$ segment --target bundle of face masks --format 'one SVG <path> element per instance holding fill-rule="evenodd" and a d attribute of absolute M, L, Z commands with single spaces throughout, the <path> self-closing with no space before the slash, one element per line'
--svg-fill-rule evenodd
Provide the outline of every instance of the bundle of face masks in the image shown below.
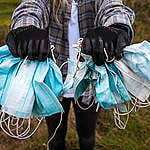
<path fill-rule="evenodd" d="M 91 83 L 93 87 L 93 95 L 95 95 L 95 99 L 98 104 L 105 109 L 114 109 L 114 116 L 116 125 L 121 129 L 123 129 L 126 127 L 129 117 L 129 113 L 137 107 L 146 107 L 150 105 L 148 98 L 150 94 L 150 71 L 149 73 L 150 67 L 150 43 L 145 41 L 138 44 L 134 44 L 129 46 L 124 49 L 124 56 L 121 60 L 117 61 L 116 60 L 110 64 L 105 63 L 104 65 L 100 66 L 95 65 L 92 60 L 91 56 L 88 56 L 84 54 L 80 53 L 80 48 L 78 46 L 79 52 L 85 61 L 76 63 L 69 59 L 68 62 L 68 75 L 64 84 L 64 91 L 70 88 L 75 88 L 74 98 L 77 102 L 79 98 Z M 126 115 L 126 121 L 122 121 L 120 117 Z M 133 103 L 132 107 L 129 107 L 129 101 L 132 105 Z"/>
<path fill-rule="evenodd" d="M 3 130 L 5 132 L 9 135 L 15 138 L 23 139 L 29 137 L 36 131 L 37 127 L 31 132 L 31 118 L 36 118 L 38 127 L 41 122 L 42 118 L 48 116 L 58 113 L 62 113 L 63 109 L 59 101 L 59 97 L 60 97 L 63 91 L 63 86 L 62 75 L 57 65 L 50 58 L 43 62 L 35 61 L 30 61 L 26 59 L 25 60 L 13 57 L 10 53 L 7 46 L 0 47 L 0 101 L 1 109 L 0 122 L 0 126 Z M 22 129 L 25 125 L 25 129 Z"/>

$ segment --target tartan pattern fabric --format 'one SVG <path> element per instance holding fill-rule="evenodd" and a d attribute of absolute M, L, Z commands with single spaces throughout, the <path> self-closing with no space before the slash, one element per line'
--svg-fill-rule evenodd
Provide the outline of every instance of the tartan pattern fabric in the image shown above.
<path fill-rule="evenodd" d="M 60 8 L 57 14 L 58 14 L 58 18 L 60 23 L 58 24 L 56 20 L 52 17 L 51 4 L 50 0 L 22 0 L 21 4 L 17 7 L 13 14 L 12 19 L 12 29 L 14 29 L 18 27 L 25 26 L 33 25 L 40 28 L 49 28 L 49 41 L 55 46 L 55 50 L 59 53 L 59 57 L 57 59 L 58 66 L 59 66 L 64 62 L 66 61 L 69 56 L 68 30 L 69 18 L 70 20 L 71 12 L 71 8 L 72 0 L 68 0 L 68 5 L 66 5 L 64 9 Z M 132 29 L 131 23 L 132 24 L 134 20 L 135 15 L 133 11 L 122 3 L 122 0 L 78 0 L 78 13 L 79 25 L 80 37 L 84 37 L 88 29 L 101 25 L 106 26 L 117 23 L 122 23 L 127 25 Z M 67 74 L 67 65 L 65 65 L 62 69 L 63 76 Z"/>

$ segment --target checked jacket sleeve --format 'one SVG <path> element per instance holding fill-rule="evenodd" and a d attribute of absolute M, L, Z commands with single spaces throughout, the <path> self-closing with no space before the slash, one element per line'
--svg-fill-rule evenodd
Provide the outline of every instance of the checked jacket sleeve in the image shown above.
<path fill-rule="evenodd" d="M 25 26 L 33 25 L 39 28 L 47 28 L 49 23 L 50 9 L 50 4 L 49 0 L 22 0 L 21 4 L 16 8 L 13 14 L 12 19 L 12 24 L 11 28 L 14 29 Z"/>

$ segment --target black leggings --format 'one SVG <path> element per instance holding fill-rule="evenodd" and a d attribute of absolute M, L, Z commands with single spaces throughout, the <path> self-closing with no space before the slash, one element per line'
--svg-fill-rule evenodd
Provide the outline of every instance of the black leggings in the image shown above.
<path fill-rule="evenodd" d="M 83 110 L 79 108 L 77 104 L 75 104 L 73 99 L 69 98 L 63 98 L 63 100 L 61 103 L 63 107 L 65 112 L 63 115 L 61 124 L 57 131 L 55 136 L 52 140 L 49 145 L 50 150 L 65 150 L 65 140 L 67 129 L 68 114 L 69 112 L 71 101 L 73 102 L 74 112 L 75 110 L 76 122 L 76 126 L 79 138 L 80 150 L 92 150 L 94 149 L 95 139 L 95 133 L 96 123 L 99 112 L 100 111 L 96 112 L 96 108 L 97 106 L 95 103 L 90 109 L 86 110 Z M 55 130 L 59 123 L 60 119 L 60 114 L 56 114 L 49 117 L 46 117 L 46 122 L 48 127 L 49 137 L 50 139 L 54 133 Z M 84 107 L 86 106 L 87 108 L 87 105 L 86 105 L 81 102 L 81 97 L 79 100 L 80 104 Z"/>

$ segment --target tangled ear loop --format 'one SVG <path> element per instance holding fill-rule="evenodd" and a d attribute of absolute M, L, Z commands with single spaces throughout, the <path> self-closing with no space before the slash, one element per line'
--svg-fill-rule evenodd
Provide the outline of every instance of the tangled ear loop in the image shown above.
<path fill-rule="evenodd" d="M 74 76 L 73 77 L 74 79 L 76 75 L 80 68 L 79 69 L 79 65 L 81 54 L 81 45 L 83 41 L 83 38 L 79 38 L 78 42 L 76 43 L 78 44 L 74 44 L 73 47 L 74 48 L 76 48 L 78 52 L 77 63 L 76 70 Z M 95 101 L 94 98 L 92 102 L 88 107 L 85 108 L 80 105 L 78 101 L 76 101 L 77 104 L 80 109 L 85 111 L 91 108 L 93 105 Z M 91 92 L 89 94 L 91 97 L 92 93 L 91 94 L 92 90 L 92 85 L 90 86 L 90 90 Z M 96 111 L 98 111 L 99 107 L 99 105 L 97 105 L 97 107 Z"/>
<path fill-rule="evenodd" d="M 2 107 L 0 113 L 0 126 L 1 128 L 4 132 L 5 133 L 11 137 L 19 139 L 26 139 L 32 136 L 37 130 L 43 119 L 44 118 L 36 118 L 38 122 L 35 128 L 31 131 L 31 118 L 28 119 L 15 117 L 6 113 L 2 111 Z M 28 60 L 28 56 L 23 60 L 25 61 L 21 61 L 19 65 L 18 66 L 17 72 L 19 69 L 21 64 L 24 63 L 28 63 L 26 62 L 31 60 Z M 26 128 L 24 130 L 24 127 L 26 124 Z"/>
<path fill-rule="evenodd" d="M 133 105 L 131 109 L 130 109 L 131 110 L 125 113 L 120 113 L 118 108 L 115 108 L 114 111 L 114 117 L 116 126 L 121 129 L 125 129 L 125 128 L 127 124 L 127 122 L 129 118 L 129 114 L 135 109 L 136 112 L 137 110 L 137 108 L 144 108 L 150 106 L 150 100 L 147 98 L 144 103 L 143 101 L 142 101 L 134 96 L 130 93 L 131 97 L 131 104 Z M 142 82 L 141 82 L 133 77 L 132 77 L 123 70 L 118 66 L 117 66 L 123 73 L 137 82 L 140 82 L 138 83 L 142 84 L 149 89 L 149 87 Z M 120 116 L 125 116 L 123 115 L 127 115 L 127 119 L 126 119 L 125 123 L 121 121 Z M 127 106 L 128 104 L 128 110 L 129 110 L 130 105 L 128 102 Z"/>
<path fill-rule="evenodd" d="M 79 38 L 78 42 L 76 43 L 78 44 L 74 44 L 72 47 L 77 49 L 78 53 L 77 64 L 76 70 L 74 75 L 73 78 L 75 78 L 76 74 L 79 69 L 79 62 L 81 55 L 81 45 L 83 41 L 83 38 Z"/>
<path fill-rule="evenodd" d="M 57 132 L 57 131 L 59 128 L 62 122 L 63 112 L 61 114 L 60 121 L 54 132 L 54 133 L 48 141 L 47 144 L 47 150 L 51 150 L 49 148 L 49 144 L 51 141 L 55 136 Z"/>
<path fill-rule="evenodd" d="M 30 129 L 31 123 L 31 117 L 29 120 L 28 118 L 26 122 L 25 119 L 16 118 L 13 116 L 9 115 L 4 112 L 1 112 L 0 122 L 0 126 L 3 131 L 8 135 L 11 137 L 19 139 L 26 139 L 30 137 L 35 133 L 39 126 L 42 120 L 43 119 L 39 120 L 38 126 L 37 124 L 36 128 L 31 132 L 33 133 L 29 133 L 31 128 Z M 24 123 L 27 123 L 28 125 L 26 129 L 20 133 L 19 134 L 19 129 L 21 129 L 21 131 L 24 125 Z M 19 122 L 21 119 L 21 124 L 19 124 Z M 4 117 L 7 115 L 9 117 Z"/>
<path fill-rule="evenodd" d="M 79 102 L 77 100 L 76 102 L 78 106 L 80 109 L 85 111 L 91 108 L 93 105 L 95 101 L 95 99 L 93 97 L 92 103 L 87 107 L 86 108 L 81 106 Z M 89 92 L 90 90 L 89 95 L 90 99 L 92 96 L 92 85 L 90 83 L 89 87 L 90 85 L 89 89 L 90 87 Z M 98 110 L 99 106 L 98 108 L 99 105 L 98 103 L 96 111 L 98 111 Z"/>
<path fill-rule="evenodd" d="M 130 105 L 131 104 L 127 103 L 128 108 L 127 106 L 127 112 L 123 113 L 120 113 L 119 108 L 117 106 L 115 107 L 113 112 L 114 116 L 114 121 L 116 126 L 120 129 L 125 129 L 127 125 L 129 118 L 129 114 L 133 111 L 136 106 L 137 101 L 136 100 L 135 98 L 135 103 L 131 109 L 130 110 Z M 115 82 L 115 86 L 119 96 L 122 98 L 122 96 L 121 96 L 117 86 L 116 85 L 117 79 L 115 79 L 114 75 L 116 74 L 111 70 L 109 68 L 107 64 L 105 63 L 106 68 L 108 69 L 113 76 Z M 121 119 L 121 116 L 127 116 L 126 120 L 124 123 Z"/>

